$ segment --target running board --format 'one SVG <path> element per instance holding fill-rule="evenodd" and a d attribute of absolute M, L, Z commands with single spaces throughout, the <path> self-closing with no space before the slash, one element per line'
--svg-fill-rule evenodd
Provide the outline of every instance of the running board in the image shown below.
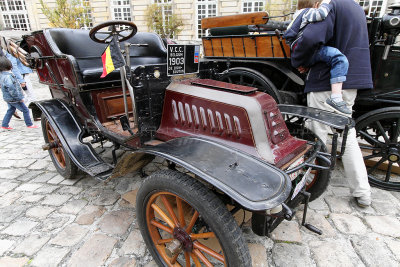
<path fill-rule="evenodd" d="M 101 159 L 90 144 L 82 142 L 82 137 L 84 132 L 80 124 L 73 114 L 72 110 L 63 102 L 57 99 L 50 99 L 52 100 L 47 100 L 36 102 L 35 103 L 46 116 L 49 122 L 55 131 L 61 142 L 67 154 L 78 168 L 92 176 L 100 180 L 105 180 L 110 176 L 113 169 L 112 165 L 105 162 Z"/>

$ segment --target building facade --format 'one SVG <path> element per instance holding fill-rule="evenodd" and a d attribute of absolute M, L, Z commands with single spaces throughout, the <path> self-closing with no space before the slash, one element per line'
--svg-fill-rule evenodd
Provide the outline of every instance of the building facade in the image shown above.
<path fill-rule="evenodd" d="M 175 37 L 178 41 L 186 42 L 197 41 L 205 34 L 201 29 L 201 19 L 205 17 L 229 15 L 252 12 L 262 11 L 266 10 L 271 16 L 278 16 L 292 12 L 296 9 L 297 0 L 83 0 L 89 3 L 91 10 L 87 16 L 92 19 L 87 28 L 90 28 L 99 23 L 109 20 L 126 20 L 135 22 L 139 31 L 151 31 L 146 24 L 146 11 L 150 4 L 162 5 L 163 15 L 167 16 L 173 13 L 178 15 L 182 20 L 184 25 L 181 33 Z M 4 28 L 31 31 L 50 27 L 49 22 L 42 12 L 39 0 L 0 0 L 1 21 Z M 371 16 L 376 10 L 376 14 L 383 15 L 388 6 L 396 0 L 359 0 L 360 6 L 369 6 L 368 12 Z M 44 2 L 50 7 L 55 6 L 56 0 L 45 0 Z"/>

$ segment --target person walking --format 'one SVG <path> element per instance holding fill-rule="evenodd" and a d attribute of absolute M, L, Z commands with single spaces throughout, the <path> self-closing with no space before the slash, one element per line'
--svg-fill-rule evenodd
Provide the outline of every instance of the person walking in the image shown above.
<path fill-rule="evenodd" d="M 297 43 L 296 49 L 290 56 L 300 59 L 303 58 L 309 58 L 312 54 L 319 46 L 324 45 L 334 47 L 343 53 L 347 58 L 349 63 L 349 67 L 346 81 L 343 84 L 343 99 L 348 107 L 352 110 L 357 94 L 357 90 L 368 89 L 373 87 L 371 71 L 369 47 L 368 35 L 366 19 L 364 12 L 360 5 L 353 0 L 332 0 L 330 4 L 332 5 L 332 9 L 324 20 L 317 23 L 310 24 L 304 29 L 301 40 Z M 371 203 L 371 190 L 368 181 L 368 175 L 357 139 L 355 128 L 349 130 L 344 154 L 342 158 L 345 174 L 349 183 L 351 193 L 360 207 L 368 207 Z M 306 80 L 305 91 L 307 94 L 307 102 L 308 106 L 322 109 L 326 109 L 325 101 L 330 94 L 330 69 L 328 64 L 318 62 L 309 69 Z M 311 130 L 317 134 L 322 141 L 326 143 L 330 129 L 326 126 L 316 122 L 312 122 L 310 126 Z M 299 69 L 300 73 L 306 71 L 305 69 Z"/>
<path fill-rule="evenodd" d="M 26 106 L 24 103 L 22 91 L 20 84 L 14 75 L 11 71 L 13 67 L 11 61 L 4 57 L 0 57 L 0 84 L 3 96 L 4 101 L 8 103 L 8 109 L 3 119 L 1 128 L 7 130 L 12 130 L 13 128 L 9 127 L 9 123 L 13 114 L 15 113 L 16 109 L 20 110 L 23 114 L 25 123 L 28 128 L 38 128 L 38 126 L 33 125 L 28 108 Z"/>

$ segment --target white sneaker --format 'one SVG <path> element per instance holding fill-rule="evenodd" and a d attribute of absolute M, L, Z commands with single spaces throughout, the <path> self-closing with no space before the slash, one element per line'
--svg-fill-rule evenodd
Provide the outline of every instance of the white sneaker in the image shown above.
<path fill-rule="evenodd" d="M 356 202 L 359 207 L 366 208 L 370 206 L 371 204 L 371 198 L 369 197 L 362 196 L 360 197 L 355 197 Z"/>

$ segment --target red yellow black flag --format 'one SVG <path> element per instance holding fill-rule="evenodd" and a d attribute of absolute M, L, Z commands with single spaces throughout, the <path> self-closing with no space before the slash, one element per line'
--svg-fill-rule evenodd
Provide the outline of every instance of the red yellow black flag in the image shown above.
<path fill-rule="evenodd" d="M 125 62 L 122 54 L 118 46 L 120 45 L 118 43 L 115 36 L 113 38 L 101 56 L 103 65 L 103 72 L 100 78 L 103 78 L 108 74 L 117 68 L 121 67 L 125 65 Z"/>

